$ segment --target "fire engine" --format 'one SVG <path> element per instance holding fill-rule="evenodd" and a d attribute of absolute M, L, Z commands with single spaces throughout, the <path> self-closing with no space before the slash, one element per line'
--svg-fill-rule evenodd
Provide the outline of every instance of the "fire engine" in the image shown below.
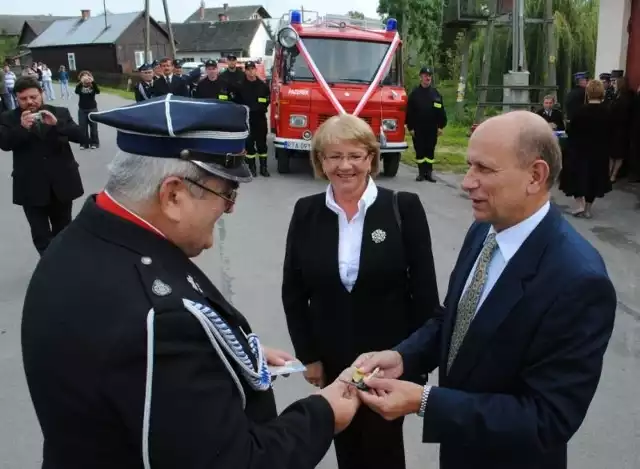
<path fill-rule="evenodd" d="M 281 19 L 278 30 L 271 86 L 270 126 L 279 173 L 289 173 L 291 158 L 309 155 L 313 134 L 322 123 L 334 115 L 347 112 L 359 116 L 369 124 L 379 139 L 384 173 L 388 176 L 395 176 L 398 170 L 401 153 L 408 148 L 405 138 L 404 121 L 407 97 L 402 80 L 401 42 L 395 19 L 388 19 L 386 25 L 374 23 L 370 20 L 358 20 L 339 15 L 320 16 L 317 12 L 292 10 Z"/>

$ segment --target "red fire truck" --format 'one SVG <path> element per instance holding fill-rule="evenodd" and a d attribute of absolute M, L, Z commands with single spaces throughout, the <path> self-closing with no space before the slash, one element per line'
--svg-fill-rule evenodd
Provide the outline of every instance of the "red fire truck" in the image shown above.
<path fill-rule="evenodd" d="M 408 148 L 405 138 L 405 112 L 407 96 L 403 86 L 401 43 L 396 20 L 388 19 L 386 25 L 374 25 L 371 20 L 357 20 L 344 16 L 319 16 L 316 12 L 291 11 L 283 16 L 278 32 L 272 75 L 270 123 L 279 173 L 289 173 L 291 157 L 307 157 L 314 132 L 327 119 L 339 113 L 353 113 L 369 123 L 381 143 L 382 165 L 386 176 L 395 176 L 398 170 L 401 153 Z"/>

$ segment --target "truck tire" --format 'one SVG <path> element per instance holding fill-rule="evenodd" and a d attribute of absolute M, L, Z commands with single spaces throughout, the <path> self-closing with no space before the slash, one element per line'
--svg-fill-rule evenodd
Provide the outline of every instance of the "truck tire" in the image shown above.
<path fill-rule="evenodd" d="M 275 154 L 277 161 L 277 169 L 278 173 L 282 174 L 286 174 L 290 173 L 290 154 L 288 150 L 280 148 L 276 148 Z"/>
<path fill-rule="evenodd" d="M 387 177 L 395 177 L 398 171 L 400 162 L 401 155 L 400 152 L 394 152 L 392 153 L 384 153 L 382 160 L 383 164 L 384 175 Z"/>

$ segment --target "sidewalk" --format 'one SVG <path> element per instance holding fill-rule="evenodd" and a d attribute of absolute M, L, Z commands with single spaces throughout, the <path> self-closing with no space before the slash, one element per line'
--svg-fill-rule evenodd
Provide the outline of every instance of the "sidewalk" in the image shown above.
<path fill-rule="evenodd" d="M 639 322 L 640 319 L 640 184 L 634 183 L 618 182 L 613 191 L 594 203 L 592 220 L 576 218 L 566 213 L 566 218 L 603 256 L 612 280 L 618 292 L 619 308 Z M 462 175 L 445 173 L 436 175 L 439 182 L 455 188 L 464 194 L 460 187 Z M 572 200 L 555 188 L 551 199 L 563 212 L 572 208 Z"/>

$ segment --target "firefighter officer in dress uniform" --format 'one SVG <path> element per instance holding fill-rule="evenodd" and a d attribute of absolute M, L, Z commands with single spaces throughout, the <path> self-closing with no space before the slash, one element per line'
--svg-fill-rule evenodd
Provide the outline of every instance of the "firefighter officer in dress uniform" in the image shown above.
<path fill-rule="evenodd" d="M 138 70 L 140 75 L 140 79 L 135 88 L 134 91 L 136 102 L 139 102 L 150 99 L 152 96 L 152 89 L 154 77 L 153 73 L 153 69 L 151 64 L 143 64 Z"/>
<path fill-rule="evenodd" d="M 424 181 L 437 182 L 433 177 L 433 164 L 435 160 L 435 150 L 438 136 L 442 135 L 442 131 L 447 124 L 447 117 L 442 97 L 432 83 L 432 69 L 423 66 L 420 72 L 420 84 L 409 94 L 406 115 L 406 125 L 412 137 L 419 172 L 416 181 Z"/>
<path fill-rule="evenodd" d="M 604 101 L 610 103 L 615 99 L 615 90 L 612 85 L 611 80 L 612 78 L 611 73 L 601 73 L 599 76 L 600 81 L 603 83 L 605 90 L 605 94 Z"/>
<path fill-rule="evenodd" d="M 153 77 L 154 81 L 163 76 L 163 73 L 162 68 L 159 61 L 158 60 L 154 60 L 151 64 L 153 71 Z"/>
<path fill-rule="evenodd" d="M 246 141 L 246 156 L 248 165 L 251 172 L 254 177 L 256 176 L 256 156 L 259 160 L 259 171 L 262 176 L 269 177 L 267 161 L 268 155 L 267 139 L 268 127 L 266 114 L 268 109 L 270 98 L 270 92 L 269 88 L 264 81 L 257 77 L 256 64 L 250 61 L 245 64 L 245 78 L 236 91 L 235 101 L 248 107 L 250 112 L 249 115 L 249 121 L 250 125 L 249 136 Z"/>
<path fill-rule="evenodd" d="M 245 317 L 222 296 L 220 292 L 191 259 L 212 246 L 214 225 L 223 214 L 232 214 L 239 184 L 252 180 L 241 153 L 247 129 L 247 109 L 234 104 L 173 96 L 152 98 L 144 108 L 136 105 L 92 113 L 90 119 L 117 129 L 119 152 L 110 166 L 110 175 L 104 191 L 89 197 L 77 218 L 51 245 L 33 273 L 24 302 L 22 330 L 23 361 L 31 396 L 44 436 L 43 468 L 139 469 L 212 468 L 255 469 L 314 469 L 330 447 L 334 433 L 346 427 L 359 407 L 359 400 L 340 379 L 310 397 L 296 401 L 277 416 L 269 365 L 282 365 L 292 357 L 287 353 L 263 347 Z M 341 379 L 351 379 L 353 368 L 342 373 Z"/>
<path fill-rule="evenodd" d="M 567 95 L 565 99 L 565 117 L 567 121 L 567 127 L 570 127 L 570 122 L 575 114 L 586 102 L 586 94 L 585 89 L 588 82 L 588 76 L 587 72 L 579 72 L 573 75 L 575 84 L 572 90 Z"/>
<path fill-rule="evenodd" d="M 229 100 L 229 95 L 226 83 L 220 79 L 216 60 L 207 60 L 205 63 L 205 67 L 206 77 L 199 82 L 193 96 L 196 98 L 200 98 L 215 99 L 225 101 Z"/>

